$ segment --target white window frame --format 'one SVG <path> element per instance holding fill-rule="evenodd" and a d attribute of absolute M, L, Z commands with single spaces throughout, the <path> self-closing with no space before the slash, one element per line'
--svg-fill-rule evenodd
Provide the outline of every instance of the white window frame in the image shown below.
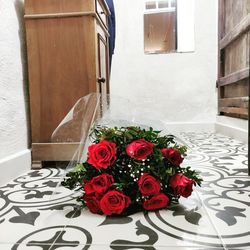
<path fill-rule="evenodd" d="M 155 2 L 156 4 L 156 8 L 152 9 L 146 9 L 146 2 L 150 2 L 150 0 L 144 0 L 145 2 L 144 8 L 145 8 L 144 10 L 145 14 L 161 13 L 162 12 L 174 12 L 176 11 L 176 7 L 172 7 L 171 4 L 172 0 L 165 0 L 168 2 L 168 6 L 170 7 L 164 8 L 159 8 L 159 2 L 163 0 L 151 0 L 151 2 Z"/>
<path fill-rule="evenodd" d="M 176 52 L 194 52 L 195 50 L 195 0 L 176 0 L 176 7 L 171 7 L 171 0 L 165 0 L 168 1 L 168 8 L 158 8 L 159 6 L 159 1 L 162 1 L 160 0 L 151 0 L 151 1 L 156 3 L 156 8 L 152 9 L 146 9 L 146 2 L 150 2 L 150 0 L 144 0 L 144 14 L 151 14 L 163 12 L 169 12 L 176 11 L 177 5 L 178 3 L 177 18 L 177 48 Z"/>

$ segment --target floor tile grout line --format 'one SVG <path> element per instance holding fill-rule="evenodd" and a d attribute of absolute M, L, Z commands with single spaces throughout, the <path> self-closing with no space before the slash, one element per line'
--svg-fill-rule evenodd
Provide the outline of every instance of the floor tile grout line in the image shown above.
<path fill-rule="evenodd" d="M 214 228 L 222 244 L 224 250 L 228 250 L 227 246 L 226 245 L 226 244 L 221 236 L 221 234 L 220 234 L 218 229 L 212 219 L 208 212 L 207 207 L 205 205 L 198 192 L 195 189 L 195 192 L 203 206 L 202 206 L 204 209 L 207 215 L 210 222 Z"/>

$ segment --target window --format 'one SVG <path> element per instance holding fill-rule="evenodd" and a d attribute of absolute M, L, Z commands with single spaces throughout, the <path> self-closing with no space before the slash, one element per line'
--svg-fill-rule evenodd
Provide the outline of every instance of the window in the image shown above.
<path fill-rule="evenodd" d="M 146 8 L 147 10 L 152 9 L 156 9 L 156 1 L 149 1 L 151 2 L 146 2 Z"/>
<path fill-rule="evenodd" d="M 194 0 L 145 0 L 144 21 L 144 49 L 145 53 L 150 54 L 160 53 L 183 52 L 189 52 L 194 51 Z"/>
<path fill-rule="evenodd" d="M 146 1 L 145 5 L 144 24 L 144 47 L 145 53 L 164 53 L 174 51 L 176 50 L 176 7 L 175 0 L 160 0 L 158 1 Z"/>

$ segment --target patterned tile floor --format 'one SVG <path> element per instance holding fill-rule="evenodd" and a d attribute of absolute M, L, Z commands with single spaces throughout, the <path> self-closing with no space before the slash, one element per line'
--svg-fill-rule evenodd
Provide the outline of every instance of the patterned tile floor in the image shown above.
<path fill-rule="evenodd" d="M 58 186 L 65 171 L 59 168 L 45 168 L 38 171 L 31 171 L 0 188 L 0 250 L 19 250 L 23 249 L 40 250 L 47 250 L 88 249 L 92 250 L 115 249 L 175 250 L 250 249 L 250 179 L 247 175 L 247 147 L 243 143 L 221 135 L 209 133 L 182 133 L 183 140 L 189 145 L 189 154 L 184 163 L 200 171 L 204 179 L 202 187 L 196 188 L 191 197 L 187 199 L 181 199 L 180 204 L 172 206 L 168 209 L 149 213 L 139 213 L 123 218 L 110 218 L 92 214 L 85 210 L 80 210 L 71 192 Z"/>

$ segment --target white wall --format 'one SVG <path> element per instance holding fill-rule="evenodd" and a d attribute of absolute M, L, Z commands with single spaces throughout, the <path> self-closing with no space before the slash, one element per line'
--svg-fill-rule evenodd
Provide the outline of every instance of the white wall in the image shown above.
<path fill-rule="evenodd" d="M 155 111 L 161 114 L 162 119 L 171 123 L 214 123 L 216 119 L 217 101 L 216 89 L 217 65 L 217 0 L 195 0 L 195 53 L 179 53 L 155 55 L 145 55 L 143 48 L 143 19 L 144 1 L 140 0 L 114 0 L 116 10 L 117 32 L 116 48 L 113 60 L 111 79 L 111 93 L 117 95 L 139 102 L 145 100 L 150 100 Z"/>
<path fill-rule="evenodd" d="M 23 0 L 0 0 L 0 81 L 0 168 L 4 168 L 5 177 L 7 177 L 7 173 L 8 171 L 17 173 L 22 170 L 23 159 L 30 169 L 30 152 L 28 151 L 27 112 L 26 98 L 27 94 L 27 78 L 25 60 L 24 61 L 25 56 L 23 24 Z M 23 158 L 22 162 L 16 162 L 17 167 L 14 163 L 10 165 L 6 163 L 9 162 L 18 157 Z M 2 180 L 2 175 L 0 175 L 0 183 Z M 19 169 L 14 171 L 15 166 Z"/>

